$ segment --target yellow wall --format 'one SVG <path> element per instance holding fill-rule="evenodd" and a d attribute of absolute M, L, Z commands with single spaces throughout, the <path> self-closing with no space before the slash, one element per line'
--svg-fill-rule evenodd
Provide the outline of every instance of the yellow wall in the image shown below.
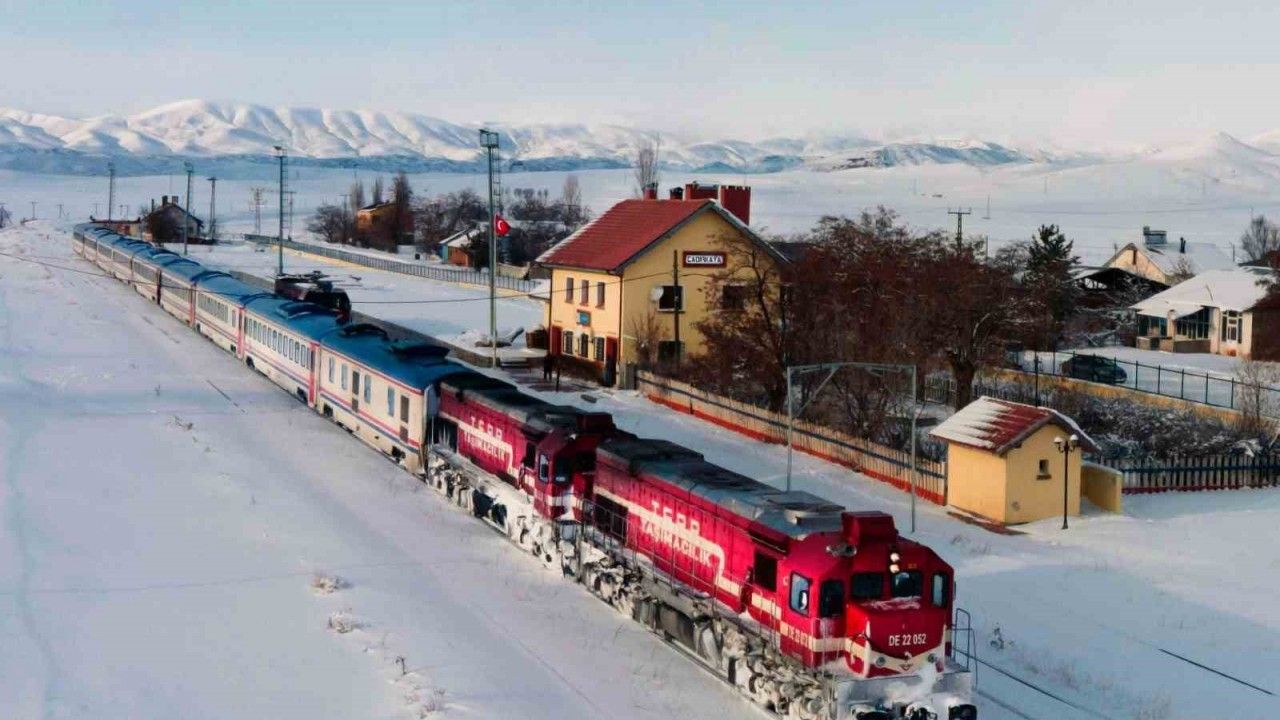
<path fill-rule="evenodd" d="M 1122 474 L 1118 471 L 1104 466 L 1086 462 L 1082 466 L 1083 493 L 1095 506 L 1101 509 L 1117 513 L 1122 511 Z"/>
<path fill-rule="evenodd" d="M 1054 437 L 1068 435 L 1067 431 L 1053 425 L 1047 425 L 1034 433 L 1018 447 L 1011 450 L 1005 456 L 1007 469 L 1006 522 L 1010 524 L 1028 522 L 1062 515 L 1063 501 L 1063 456 L 1052 442 Z M 1068 490 L 1068 511 L 1070 515 L 1078 515 L 1080 506 L 1080 481 L 1081 451 L 1077 450 L 1068 455 L 1070 483 Z M 1049 478 L 1042 479 L 1039 472 L 1040 460 L 1047 460 Z"/>
<path fill-rule="evenodd" d="M 947 504 L 1001 522 L 1006 520 L 1006 467 L 1003 459 L 989 452 L 951 442 L 948 449 L 947 476 Z"/>
<path fill-rule="evenodd" d="M 620 338 L 620 365 L 637 359 L 636 329 L 651 312 L 665 341 L 674 339 L 675 313 L 658 311 L 658 302 L 651 297 L 655 288 L 672 283 L 673 252 L 679 261 L 685 251 L 724 252 L 732 265 L 731 249 L 725 239 L 740 234 L 735 227 L 713 211 L 705 211 L 675 233 L 623 268 L 621 277 L 598 271 L 552 268 L 549 324 L 578 334 L 585 331 L 593 337 L 598 336 Z M 684 288 L 684 311 L 679 315 L 680 331 L 686 357 L 702 353 L 702 337 L 694 327 L 718 306 L 718 298 L 707 299 L 706 290 L 712 276 L 723 272 L 723 268 L 684 267 L 682 261 L 678 269 L 680 285 Z M 573 303 L 565 302 L 565 278 L 573 278 L 575 285 Z M 596 304 L 596 282 L 605 282 L 606 296 L 603 308 Z M 582 278 L 591 283 L 589 300 L 585 305 L 581 302 L 580 285 Z M 578 323 L 578 311 L 590 312 L 590 326 L 585 326 Z M 657 347 L 650 349 L 652 358 L 657 358 Z M 579 356 L 575 340 L 574 356 Z"/>

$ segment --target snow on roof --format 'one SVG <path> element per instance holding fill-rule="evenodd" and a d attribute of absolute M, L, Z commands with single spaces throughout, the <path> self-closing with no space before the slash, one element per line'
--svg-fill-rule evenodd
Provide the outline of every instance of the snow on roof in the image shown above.
<path fill-rule="evenodd" d="M 1180 242 L 1172 242 L 1164 246 L 1134 245 L 1147 255 L 1151 262 L 1167 275 L 1177 274 L 1184 260 L 1188 269 L 1196 275 L 1207 271 L 1235 268 L 1235 264 L 1223 250 L 1213 243 L 1195 242 L 1186 242 L 1184 253 Z M 1122 250 L 1117 255 L 1126 251 Z"/>
<path fill-rule="evenodd" d="M 476 237 L 481 229 L 478 225 L 462 230 L 450 236 L 439 243 L 443 247 L 458 247 L 460 248 L 468 246 L 472 240 Z"/>
<path fill-rule="evenodd" d="M 1274 273 L 1269 268 L 1237 267 L 1227 270 L 1214 270 L 1198 274 L 1191 278 L 1132 306 L 1138 314 L 1153 317 L 1168 317 L 1171 312 L 1176 319 L 1198 311 L 1205 306 L 1240 312 L 1248 310 L 1267 294 L 1266 286 L 1258 283 L 1274 277 Z"/>
<path fill-rule="evenodd" d="M 949 441 L 1003 455 L 1020 445 L 1026 438 L 1045 425 L 1053 424 L 1078 437 L 1081 447 L 1096 452 L 1097 445 L 1072 419 L 1055 410 L 983 396 L 968 405 L 934 428 L 929 435 Z"/>

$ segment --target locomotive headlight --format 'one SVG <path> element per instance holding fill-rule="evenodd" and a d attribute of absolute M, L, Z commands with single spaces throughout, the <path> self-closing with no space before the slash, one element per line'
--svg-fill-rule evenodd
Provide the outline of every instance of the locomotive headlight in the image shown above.
<path fill-rule="evenodd" d="M 898 564 L 894 563 L 889 566 L 890 573 L 895 575 L 899 573 L 901 569 Z"/>
<path fill-rule="evenodd" d="M 927 657 L 927 661 L 932 664 L 937 662 L 937 657 L 936 653 L 929 653 Z"/>
<path fill-rule="evenodd" d="M 878 667 L 884 667 L 886 663 L 886 660 L 884 656 L 879 656 L 875 661 L 875 665 Z"/>
<path fill-rule="evenodd" d="M 891 563 L 898 563 L 901 559 L 901 555 L 897 552 L 891 552 L 889 556 Z"/>

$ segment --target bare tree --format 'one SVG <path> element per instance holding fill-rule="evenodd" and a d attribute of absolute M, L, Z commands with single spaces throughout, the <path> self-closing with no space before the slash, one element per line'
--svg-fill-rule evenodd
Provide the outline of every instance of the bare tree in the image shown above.
<path fill-rule="evenodd" d="M 629 332 L 636 345 L 636 356 L 638 364 L 643 368 L 651 367 L 656 360 L 658 343 L 665 338 L 665 333 L 656 313 L 651 309 L 644 315 L 631 318 Z"/>
<path fill-rule="evenodd" d="M 365 204 L 365 190 L 363 182 L 358 180 L 352 183 L 349 193 L 352 215 L 359 211 Z"/>
<path fill-rule="evenodd" d="M 568 227 L 573 228 L 581 226 L 586 221 L 586 213 L 582 203 L 582 194 L 578 177 L 572 173 L 566 176 L 562 190 L 561 202 L 563 206 L 563 220 Z"/>
<path fill-rule="evenodd" d="M 1196 273 L 1194 267 L 1185 255 L 1180 255 L 1175 262 L 1172 270 L 1168 275 L 1170 285 L 1175 285 L 1190 279 L 1194 277 Z"/>
<path fill-rule="evenodd" d="M 0 206 L 0 228 L 4 228 L 11 223 L 11 213 L 4 207 Z"/>
<path fill-rule="evenodd" d="M 638 193 L 642 194 L 646 188 L 659 182 L 659 159 L 657 142 L 643 144 L 638 150 L 634 170 L 634 174 L 638 187 Z"/>
<path fill-rule="evenodd" d="M 413 230 L 413 224 L 411 203 L 413 192 L 406 174 L 402 171 L 394 178 L 392 188 L 393 197 L 392 230 L 398 244 L 406 237 L 412 238 Z"/>
<path fill-rule="evenodd" d="M 1240 238 L 1241 247 L 1248 261 L 1254 261 L 1271 260 L 1270 255 L 1280 250 L 1280 227 L 1266 219 L 1265 216 L 1260 215 L 1252 218 L 1247 229 Z"/>
<path fill-rule="evenodd" d="M 1273 438 L 1277 429 L 1276 417 L 1280 417 L 1280 390 L 1273 389 L 1280 386 L 1280 365 L 1249 359 L 1239 361 L 1236 372 L 1240 405 L 1240 418 L 1237 426 L 1247 433 L 1261 437 Z"/>
<path fill-rule="evenodd" d="M 384 188 L 382 177 L 377 177 L 374 181 L 371 193 L 371 205 L 377 205 L 382 204 L 383 200 Z"/>
<path fill-rule="evenodd" d="M 338 243 L 346 240 L 348 228 L 347 214 L 343 208 L 337 205 L 325 203 L 319 206 L 314 214 L 307 224 L 307 230 L 330 243 Z"/>

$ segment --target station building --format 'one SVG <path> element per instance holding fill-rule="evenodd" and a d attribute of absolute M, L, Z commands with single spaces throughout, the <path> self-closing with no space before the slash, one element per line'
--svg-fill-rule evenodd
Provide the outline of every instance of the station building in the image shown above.
<path fill-rule="evenodd" d="M 746 242 L 760 248 L 767 262 L 786 263 L 786 258 L 748 226 L 750 215 L 750 187 L 688 184 L 671 190 L 669 199 L 657 199 L 657 187 L 647 188 L 643 198 L 620 201 L 603 214 L 545 252 L 537 262 L 549 271 L 551 284 L 548 314 L 549 348 L 561 364 L 583 367 L 611 385 L 624 365 L 665 362 L 702 353 L 704 344 L 696 325 L 714 312 L 742 310 L 744 298 L 727 282 L 715 297 L 708 297 L 708 286 L 722 286 L 716 280 L 733 272 L 732 251 Z"/>

